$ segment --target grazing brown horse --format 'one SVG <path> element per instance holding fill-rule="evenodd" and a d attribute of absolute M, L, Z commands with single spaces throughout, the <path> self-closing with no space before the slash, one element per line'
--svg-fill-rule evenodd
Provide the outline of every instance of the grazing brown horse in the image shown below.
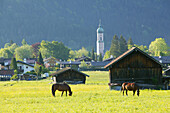
<path fill-rule="evenodd" d="M 70 86 L 68 84 L 64 83 L 59 83 L 61 84 L 58 83 L 54 84 L 52 86 L 52 93 L 55 98 L 55 92 L 56 90 L 61 91 L 62 91 L 61 97 L 62 96 L 63 96 L 64 91 L 66 91 L 66 97 L 67 95 L 67 91 L 69 91 L 69 96 L 72 96 L 72 92 Z"/>
<path fill-rule="evenodd" d="M 122 84 L 121 92 L 123 89 L 123 97 L 124 95 L 124 90 L 126 90 L 126 95 L 128 96 L 127 92 L 129 91 L 127 90 L 132 91 L 133 91 L 133 96 L 134 96 L 137 89 L 137 94 L 139 97 L 139 86 L 137 84 L 133 83 L 128 83 L 126 82 Z"/>

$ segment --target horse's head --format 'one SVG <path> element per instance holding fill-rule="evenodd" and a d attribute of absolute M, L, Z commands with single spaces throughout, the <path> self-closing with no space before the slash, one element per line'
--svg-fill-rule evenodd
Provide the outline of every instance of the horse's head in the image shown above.
<path fill-rule="evenodd" d="M 72 96 L 72 91 L 70 91 L 69 96 Z"/>

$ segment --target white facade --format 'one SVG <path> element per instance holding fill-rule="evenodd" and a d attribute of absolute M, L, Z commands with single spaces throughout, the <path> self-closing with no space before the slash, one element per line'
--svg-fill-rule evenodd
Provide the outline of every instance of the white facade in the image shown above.
<path fill-rule="evenodd" d="M 26 72 L 34 70 L 34 68 L 35 67 L 31 66 L 21 63 L 17 62 L 17 65 L 18 69 L 24 70 L 23 71 L 23 73 L 27 73 Z"/>
<path fill-rule="evenodd" d="M 97 55 L 100 55 L 101 52 L 102 56 L 104 55 L 104 31 L 100 24 L 99 25 L 99 26 L 97 30 L 97 45 L 96 43 L 97 47 Z"/>

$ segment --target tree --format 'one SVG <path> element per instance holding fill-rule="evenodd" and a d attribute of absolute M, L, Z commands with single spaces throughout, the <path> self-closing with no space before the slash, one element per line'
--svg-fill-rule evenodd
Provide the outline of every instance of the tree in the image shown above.
<path fill-rule="evenodd" d="M 151 54 L 152 55 L 157 56 L 161 56 L 159 55 L 164 53 L 166 55 L 167 52 L 169 47 L 168 46 L 165 41 L 164 38 L 156 38 L 154 41 L 153 40 L 149 46 L 149 51 Z"/>
<path fill-rule="evenodd" d="M 14 56 L 11 61 L 10 68 L 11 69 L 17 70 L 17 65 L 16 58 Z"/>
<path fill-rule="evenodd" d="M 12 45 L 7 48 L 11 51 L 12 55 L 13 53 L 14 55 L 15 49 L 19 47 L 16 43 L 13 43 Z"/>
<path fill-rule="evenodd" d="M 127 44 L 126 41 L 122 35 L 120 36 L 119 45 L 119 50 L 120 54 L 122 54 L 128 50 Z"/>
<path fill-rule="evenodd" d="M 27 43 L 24 38 L 22 41 L 22 45 L 26 45 Z"/>
<path fill-rule="evenodd" d="M 69 61 L 71 59 L 75 59 L 76 58 L 76 54 L 75 56 L 76 52 L 72 50 L 70 50 L 69 53 L 69 59 L 70 57 Z"/>
<path fill-rule="evenodd" d="M 128 49 L 131 49 L 134 45 L 134 44 L 131 37 L 129 37 L 127 44 L 128 45 Z"/>
<path fill-rule="evenodd" d="M 8 48 L 10 45 L 10 43 L 6 43 L 4 46 L 4 48 Z"/>
<path fill-rule="evenodd" d="M 88 51 L 88 57 L 91 57 L 91 53 L 92 52 Z"/>
<path fill-rule="evenodd" d="M 119 40 L 117 35 L 114 35 L 113 39 L 111 43 L 111 46 L 109 52 L 110 50 L 110 55 L 113 55 L 113 57 L 118 57 L 120 55 L 119 48 Z"/>
<path fill-rule="evenodd" d="M 32 47 L 29 45 L 24 45 L 15 49 L 15 53 L 16 59 L 24 60 L 22 59 L 26 58 L 32 58 L 33 56 L 32 51 L 33 53 Z"/>
<path fill-rule="evenodd" d="M 99 61 L 101 62 L 103 60 L 102 55 L 100 52 L 99 57 Z"/>
<path fill-rule="evenodd" d="M 104 58 L 102 59 L 106 59 L 110 58 L 110 51 L 107 50 L 105 53 Z"/>
<path fill-rule="evenodd" d="M 0 51 L 0 57 L 7 58 L 12 58 L 13 56 L 12 52 L 7 48 L 1 48 Z"/>
<path fill-rule="evenodd" d="M 32 44 L 33 52 L 33 57 L 37 58 L 38 56 L 39 51 L 40 47 L 40 43 L 34 43 L 36 44 Z"/>
<path fill-rule="evenodd" d="M 34 69 L 37 75 L 37 79 L 40 78 L 41 68 L 41 64 L 40 66 L 37 62 L 36 64 L 35 62 Z"/>
<path fill-rule="evenodd" d="M 81 50 L 80 48 L 76 53 L 76 55 L 77 57 L 88 56 L 89 53 L 83 46 Z"/>
<path fill-rule="evenodd" d="M 88 64 L 85 64 L 87 63 L 83 60 L 80 65 L 80 68 L 88 68 Z"/>
<path fill-rule="evenodd" d="M 38 61 L 37 59 L 38 63 L 39 63 L 43 66 L 44 66 L 44 62 L 42 57 L 41 52 L 39 52 Z"/>
<path fill-rule="evenodd" d="M 17 80 L 18 78 L 18 71 L 16 70 L 14 70 L 14 74 L 11 78 L 11 80 Z"/>
<path fill-rule="evenodd" d="M 95 60 L 94 49 L 95 48 L 92 48 L 91 59 L 94 60 Z"/>
<path fill-rule="evenodd" d="M 59 59 L 66 60 L 69 58 L 69 52 L 71 50 L 67 47 L 61 42 L 54 41 L 50 42 L 42 40 L 44 41 L 41 42 L 40 51 L 41 53 L 43 58 L 47 58 L 51 56 Z"/>
<path fill-rule="evenodd" d="M 141 46 L 134 44 L 134 46 L 139 48 L 141 50 L 147 53 L 149 53 L 147 46 L 139 45 Z"/>
<path fill-rule="evenodd" d="M 10 40 L 10 46 L 14 43 L 13 40 Z"/>
<path fill-rule="evenodd" d="M 95 52 L 95 60 L 97 63 L 98 59 L 97 54 Z"/>

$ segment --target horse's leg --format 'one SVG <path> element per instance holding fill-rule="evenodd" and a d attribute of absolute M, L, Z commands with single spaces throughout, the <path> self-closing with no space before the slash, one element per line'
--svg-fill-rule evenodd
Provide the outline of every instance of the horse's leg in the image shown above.
<path fill-rule="evenodd" d="M 133 97 L 135 94 L 136 90 L 133 90 Z"/>
<path fill-rule="evenodd" d="M 123 97 L 124 95 L 124 88 L 123 90 Z"/>
<path fill-rule="evenodd" d="M 66 91 L 66 97 L 67 95 L 67 89 Z"/>
<path fill-rule="evenodd" d="M 128 96 L 128 92 L 127 94 L 128 90 L 126 88 L 126 96 Z"/>
<path fill-rule="evenodd" d="M 61 98 L 63 95 L 64 91 L 62 91 Z"/>

